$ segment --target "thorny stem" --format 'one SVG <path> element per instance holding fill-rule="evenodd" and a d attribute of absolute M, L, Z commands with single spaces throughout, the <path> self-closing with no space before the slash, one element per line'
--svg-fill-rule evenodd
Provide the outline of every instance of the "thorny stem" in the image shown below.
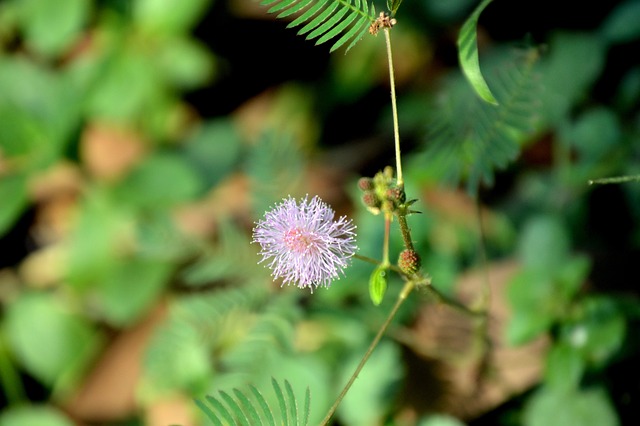
<path fill-rule="evenodd" d="M 403 239 L 406 249 L 414 251 L 414 248 L 409 227 L 406 219 L 406 215 L 402 214 L 397 215 L 399 224 Z"/>
<path fill-rule="evenodd" d="M 399 133 L 398 116 L 396 100 L 395 84 L 390 35 L 390 28 L 386 27 L 385 26 L 384 31 L 388 61 L 389 74 L 390 80 L 391 95 L 392 111 L 394 130 L 395 151 L 396 163 L 397 185 L 400 186 L 404 185 L 401 163 L 400 140 Z"/>
<path fill-rule="evenodd" d="M 396 301 L 394 306 L 387 317 L 385 321 L 377 333 L 363 357 L 354 372 L 327 414 L 320 424 L 322 426 L 327 425 L 331 419 L 340 403 L 356 379 L 381 339 L 402 304 L 414 288 L 415 286 L 415 282 L 409 279 L 405 284 Z"/>

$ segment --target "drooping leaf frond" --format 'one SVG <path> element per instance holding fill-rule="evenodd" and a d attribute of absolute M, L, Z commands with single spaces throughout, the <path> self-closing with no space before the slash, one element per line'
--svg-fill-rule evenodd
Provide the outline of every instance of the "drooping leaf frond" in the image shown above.
<path fill-rule="evenodd" d="M 466 179 L 467 191 L 474 195 L 482 183 L 489 185 L 493 184 L 494 170 L 506 167 L 509 162 L 515 159 L 523 144 L 535 129 L 535 123 L 539 116 L 539 98 L 541 89 L 537 75 L 536 65 L 539 53 L 534 47 L 515 58 L 511 54 L 507 60 L 502 59 L 493 63 L 488 69 L 487 75 L 500 105 L 491 105 L 477 97 L 461 77 L 451 80 L 446 83 L 443 91 L 431 107 L 426 134 L 427 149 L 416 159 L 422 163 L 421 167 L 434 167 L 439 169 L 446 178 L 454 180 Z"/>
<path fill-rule="evenodd" d="M 352 48 L 368 30 L 370 25 L 376 18 L 375 6 L 365 0 L 264 0 L 260 3 L 265 6 L 271 6 L 267 13 L 277 13 L 276 18 L 284 18 L 295 15 L 295 19 L 286 26 L 291 28 L 303 25 L 298 31 L 298 35 L 305 35 L 308 40 L 316 39 L 316 45 L 338 38 L 331 47 L 330 53 L 351 41 L 345 52 Z"/>
<path fill-rule="evenodd" d="M 309 388 L 306 389 L 300 417 L 298 413 L 298 400 L 290 383 L 285 379 L 284 384 L 284 389 L 273 377 L 271 382 L 277 405 L 268 401 L 258 389 L 253 386 L 249 386 L 249 393 L 236 388 L 233 389 L 233 396 L 224 391 L 219 391 L 219 397 L 209 395 L 205 397 L 206 401 L 196 400 L 197 405 L 215 425 L 240 426 L 248 425 L 253 426 L 260 426 L 264 425 L 273 426 L 279 425 L 290 426 L 304 426 L 308 425 L 310 406 L 310 393 Z"/>

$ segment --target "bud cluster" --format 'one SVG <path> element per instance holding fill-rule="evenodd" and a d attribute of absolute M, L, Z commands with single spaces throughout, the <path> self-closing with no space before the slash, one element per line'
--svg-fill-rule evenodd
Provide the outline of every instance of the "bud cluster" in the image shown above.
<path fill-rule="evenodd" d="M 392 213 L 396 212 L 400 207 L 404 206 L 406 199 L 404 188 L 402 185 L 398 186 L 394 177 L 394 173 L 392 168 L 388 166 L 382 171 L 377 173 L 373 178 L 365 177 L 360 178 L 357 185 L 362 192 L 361 200 L 372 214 L 378 214 L 382 211 Z"/>

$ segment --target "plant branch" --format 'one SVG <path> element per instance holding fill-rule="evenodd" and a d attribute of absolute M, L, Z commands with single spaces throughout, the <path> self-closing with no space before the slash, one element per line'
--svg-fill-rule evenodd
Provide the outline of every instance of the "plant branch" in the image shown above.
<path fill-rule="evenodd" d="M 354 372 L 323 420 L 320 425 L 324 426 L 328 424 L 344 397 L 356 379 L 376 347 L 403 303 L 414 288 L 415 286 L 415 282 L 409 279 L 405 284 L 397 299 L 395 304 L 364 355 Z"/>
<path fill-rule="evenodd" d="M 395 151 L 396 163 L 397 185 L 400 186 L 404 185 L 401 162 L 400 140 L 399 133 L 398 116 L 396 100 L 395 83 L 394 71 L 391 46 L 390 33 L 390 28 L 386 27 L 385 26 L 384 31 L 388 61 L 389 75 L 390 79 L 391 97 L 394 131 Z"/>

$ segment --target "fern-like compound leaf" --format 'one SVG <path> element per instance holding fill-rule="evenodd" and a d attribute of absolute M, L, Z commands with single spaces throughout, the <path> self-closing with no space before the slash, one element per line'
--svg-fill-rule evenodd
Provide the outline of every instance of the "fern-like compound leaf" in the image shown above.
<path fill-rule="evenodd" d="M 215 411 L 211 419 L 216 423 L 220 423 L 220 417 L 223 421 L 223 424 L 235 425 L 236 423 L 233 418 L 231 414 L 224 405 L 219 400 L 214 397 L 210 396 L 206 396 L 208 403 L 212 406 Z M 209 410 L 206 414 L 209 414 Z"/>
<path fill-rule="evenodd" d="M 257 425 L 261 423 L 260 417 L 256 409 L 247 396 L 241 391 L 237 389 L 233 389 L 234 394 L 236 398 L 242 407 L 244 413 L 247 417 L 251 425 Z"/>
<path fill-rule="evenodd" d="M 285 380 L 284 384 L 287 397 L 289 410 L 291 421 L 293 425 L 298 425 L 298 415 L 296 399 L 294 394 L 293 389 L 289 382 Z"/>
<path fill-rule="evenodd" d="M 304 426 L 308 425 L 310 416 L 310 389 L 307 387 L 305 394 L 305 397 L 303 409 L 302 414 L 303 412 L 303 416 L 301 424 Z"/>
<path fill-rule="evenodd" d="M 220 396 L 226 403 L 233 413 L 235 418 L 236 418 L 239 425 L 244 426 L 251 426 L 248 419 L 240 406 L 229 394 L 223 391 L 219 391 Z"/>
<path fill-rule="evenodd" d="M 276 426 L 275 420 L 272 413 L 271 409 L 263 396 L 259 390 L 252 385 L 250 385 L 250 389 L 255 399 L 260 406 L 263 415 L 262 417 L 266 422 L 267 426 Z"/>
<path fill-rule="evenodd" d="M 280 386 L 276 380 L 272 378 L 272 385 L 274 389 L 278 402 L 280 410 L 282 421 L 283 426 L 289 426 L 288 418 L 287 407 L 282 390 Z"/>
<path fill-rule="evenodd" d="M 233 396 L 224 391 L 219 391 L 219 397 L 206 396 L 206 402 L 196 399 L 196 404 L 216 426 L 308 426 L 310 414 L 310 393 L 309 388 L 306 389 L 302 411 L 298 411 L 298 403 L 292 386 L 286 379 L 282 385 L 272 377 L 271 382 L 279 410 L 279 412 L 274 412 L 271 407 L 275 401 L 271 399 L 272 405 L 269 404 L 263 395 L 256 387 L 249 385 L 249 391 L 245 392 L 237 388 L 233 388 Z"/>
<path fill-rule="evenodd" d="M 349 50 L 364 36 L 372 22 L 376 19 L 374 6 L 365 0 L 262 0 L 261 5 L 270 7 L 266 12 L 271 13 L 277 13 L 276 18 L 284 18 L 297 14 L 297 18 L 290 22 L 286 27 L 291 28 L 302 26 L 298 31 L 298 35 L 305 35 L 308 40 L 316 39 L 316 46 L 333 39 L 337 39 L 329 50 L 332 52 L 351 41 L 345 52 Z"/>
<path fill-rule="evenodd" d="M 451 80 L 433 106 L 427 133 L 427 149 L 422 156 L 415 157 L 420 161 L 441 169 L 446 176 L 453 180 L 466 179 L 468 193 L 475 195 L 481 184 L 492 185 L 495 170 L 502 169 L 515 159 L 527 138 L 535 131 L 535 122 L 539 116 L 539 98 L 541 90 L 538 84 L 536 64 L 538 57 L 537 49 L 531 49 L 517 59 L 501 60 L 493 64 L 489 73 L 496 97 L 500 103 L 498 106 L 491 105 L 468 90 L 468 86 L 461 84 L 459 79 Z"/>

